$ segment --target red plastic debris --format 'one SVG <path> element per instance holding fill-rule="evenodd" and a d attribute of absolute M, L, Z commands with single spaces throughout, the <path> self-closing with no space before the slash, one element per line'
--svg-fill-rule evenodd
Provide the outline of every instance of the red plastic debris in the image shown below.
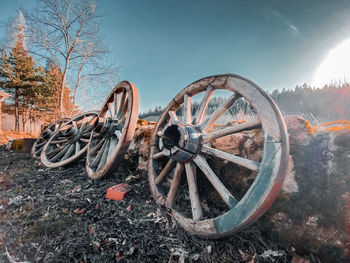
<path fill-rule="evenodd" d="M 121 184 L 115 185 L 109 188 L 108 189 L 106 194 L 106 198 L 118 201 L 122 200 L 124 197 L 124 196 L 130 189 L 128 185 L 128 184 L 123 183 Z"/>
<path fill-rule="evenodd" d="M 92 227 L 90 227 L 89 230 L 89 236 L 91 237 L 92 236 L 94 232 L 94 228 Z"/>

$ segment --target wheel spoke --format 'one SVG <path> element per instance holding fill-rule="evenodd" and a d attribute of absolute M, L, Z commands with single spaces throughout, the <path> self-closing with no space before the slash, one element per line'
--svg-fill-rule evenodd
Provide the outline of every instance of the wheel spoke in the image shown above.
<path fill-rule="evenodd" d="M 120 117 L 124 107 L 124 105 L 126 102 L 126 91 L 123 91 L 122 94 L 121 100 L 118 111 L 118 117 Z"/>
<path fill-rule="evenodd" d="M 88 122 L 86 118 L 84 117 L 82 121 L 81 128 L 80 126 L 79 132 L 82 133 L 83 133 L 85 129 Z"/>
<path fill-rule="evenodd" d="M 168 195 L 165 203 L 166 207 L 171 208 L 173 207 L 174 201 L 179 187 L 184 166 L 182 163 L 178 162 L 177 162 L 173 178 Z"/>
<path fill-rule="evenodd" d="M 70 157 L 73 152 L 75 148 L 75 144 L 71 144 L 68 150 L 64 155 L 61 160 L 62 161 L 63 161 Z"/>
<path fill-rule="evenodd" d="M 93 125 L 89 125 L 93 122 L 94 119 L 94 117 L 92 120 L 88 122 L 88 124 L 83 132 L 85 134 L 83 135 L 90 133 L 92 131 L 93 127 Z"/>
<path fill-rule="evenodd" d="M 55 162 L 59 159 L 67 152 L 70 147 L 69 143 L 68 145 L 67 145 L 60 151 L 50 159 L 51 162 Z"/>
<path fill-rule="evenodd" d="M 163 181 L 168 172 L 170 172 L 173 167 L 174 161 L 173 159 L 170 159 L 166 165 L 158 176 L 155 181 L 155 184 L 158 184 Z"/>
<path fill-rule="evenodd" d="M 37 149 L 35 151 L 35 155 L 40 156 L 40 152 L 41 153 L 43 148 L 45 145 L 45 144 L 39 147 L 34 148 Z"/>
<path fill-rule="evenodd" d="M 50 141 L 50 144 L 62 144 L 67 142 L 67 138 L 60 140 L 54 140 Z"/>
<path fill-rule="evenodd" d="M 91 168 L 95 168 L 99 163 L 101 159 L 105 149 L 107 142 L 105 139 L 101 148 L 93 160 L 90 165 Z"/>
<path fill-rule="evenodd" d="M 76 144 L 75 149 L 75 154 L 76 154 L 80 151 L 81 147 L 79 141 L 78 141 L 74 144 Z"/>
<path fill-rule="evenodd" d="M 153 159 L 156 160 L 161 158 L 165 156 L 166 156 L 163 151 L 161 151 L 157 153 L 152 156 Z"/>
<path fill-rule="evenodd" d="M 86 137 L 90 137 L 92 132 L 91 131 L 89 132 L 85 133 L 81 136 Z"/>
<path fill-rule="evenodd" d="M 179 122 L 178 118 L 175 112 L 176 111 L 169 111 L 168 113 L 170 118 L 170 122 L 171 124 L 175 124 Z"/>
<path fill-rule="evenodd" d="M 189 192 L 191 205 L 192 213 L 193 220 L 196 221 L 200 220 L 203 214 L 202 209 L 200 203 L 197 186 L 196 177 L 196 166 L 191 162 L 185 162 L 185 167 L 187 178 Z"/>
<path fill-rule="evenodd" d="M 195 125 L 197 125 L 201 123 L 204 116 L 209 102 L 214 92 L 214 90 L 212 86 L 208 86 L 205 94 L 201 102 L 199 110 L 197 111 L 193 121 L 194 126 Z"/>
<path fill-rule="evenodd" d="M 191 107 L 191 96 L 185 93 L 184 98 L 183 121 L 186 123 L 190 123 L 192 122 Z"/>
<path fill-rule="evenodd" d="M 107 102 L 108 111 L 109 113 L 111 118 L 113 118 L 113 110 L 111 106 L 111 103 Z"/>
<path fill-rule="evenodd" d="M 48 128 L 42 133 L 46 135 L 47 133 L 49 135 L 49 139 L 56 131 L 57 130 L 52 131 Z"/>
<path fill-rule="evenodd" d="M 47 129 L 47 132 L 51 135 L 57 131 L 60 127 L 60 124 L 59 126 L 56 122 L 55 125 L 52 127 L 54 128 L 53 132 L 49 129 Z"/>
<path fill-rule="evenodd" d="M 202 138 L 204 142 L 208 142 L 221 137 L 235 133 L 248 130 L 259 128 L 261 128 L 261 124 L 259 119 L 255 119 L 248 122 L 236 125 L 232 127 L 225 128 L 220 130 L 205 134 L 202 135 Z"/>
<path fill-rule="evenodd" d="M 101 169 L 105 164 L 107 160 L 108 156 L 109 148 L 110 144 L 110 140 L 108 140 L 105 147 L 104 148 L 102 156 L 97 168 L 97 170 Z"/>
<path fill-rule="evenodd" d="M 119 141 L 122 135 L 122 130 L 116 130 L 115 129 L 114 134 L 117 138 Z"/>
<path fill-rule="evenodd" d="M 105 138 L 104 138 L 101 140 L 90 150 L 89 154 L 92 155 L 98 150 L 99 150 L 104 143 L 105 142 Z"/>
<path fill-rule="evenodd" d="M 235 93 L 230 96 L 227 101 L 216 109 L 214 113 L 205 120 L 200 126 L 201 130 L 204 132 L 208 130 L 224 113 L 225 111 L 231 107 L 240 96 L 238 93 Z"/>
<path fill-rule="evenodd" d="M 128 104 L 127 101 L 126 101 L 122 109 L 121 113 L 119 117 L 121 119 L 120 122 L 120 123 L 124 123 L 126 119 L 127 115 L 128 108 Z"/>
<path fill-rule="evenodd" d="M 113 154 L 114 151 L 118 143 L 118 139 L 116 135 L 113 135 L 110 140 L 109 148 L 107 157 L 110 158 Z"/>
<path fill-rule="evenodd" d="M 253 171 L 258 171 L 259 169 L 260 163 L 252 160 L 247 159 L 228 153 L 225 152 L 205 145 L 202 145 L 201 153 L 202 152 L 211 155 L 230 162 L 234 163 L 238 165 L 249 169 Z"/>
<path fill-rule="evenodd" d="M 79 141 L 87 144 L 88 142 L 89 144 L 89 139 L 80 138 Z"/>
<path fill-rule="evenodd" d="M 119 104 L 119 94 L 118 94 L 115 92 L 113 96 L 114 96 L 114 107 L 115 111 L 114 112 L 114 116 L 112 117 L 116 117 L 118 112 Z"/>
<path fill-rule="evenodd" d="M 62 150 L 67 144 L 66 142 L 65 144 L 58 147 L 49 152 L 47 152 L 47 156 L 51 157 L 53 156 Z"/>
<path fill-rule="evenodd" d="M 48 141 L 43 141 L 43 142 L 36 144 L 36 148 L 42 148 L 47 142 Z"/>
<path fill-rule="evenodd" d="M 207 178 L 211 183 L 223 200 L 228 206 L 229 208 L 233 208 L 238 202 L 231 194 L 228 190 L 223 184 L 212 170 L 207 162 L 204 157 L 200 154 L 198 154 L 193 160 L 198 166 L 200 168 Z"/>

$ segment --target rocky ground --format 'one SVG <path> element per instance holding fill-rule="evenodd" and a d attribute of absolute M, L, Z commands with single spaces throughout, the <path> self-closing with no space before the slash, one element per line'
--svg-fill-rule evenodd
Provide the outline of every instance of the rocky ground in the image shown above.
<path fill-rule="evenodd" d="M 133 172 L 127 167 L 120 167 L 111 177 L 93 181 L 86 176 L 84 159 L 68 168 L 49 169 L 42 166 L 28 154 L 5 151 L 3 146 L 0 153 L 0 262 L 164 262 L 299 262 L 296 256 L 292 257 L 292 252 L 282 248 L 265 237 L 254 225 L 230 238 L 217 241 L 196 239 L 180 229 L 166 211 L 159 210 L 152 199 L 147 182 L 147 175 Z M 105 199 L 106 190 L 113 185 L 127 182 L 132 188 L 121 202 Z M 310 256 L 306 262 L 312 262 L 314 258 Z"/>

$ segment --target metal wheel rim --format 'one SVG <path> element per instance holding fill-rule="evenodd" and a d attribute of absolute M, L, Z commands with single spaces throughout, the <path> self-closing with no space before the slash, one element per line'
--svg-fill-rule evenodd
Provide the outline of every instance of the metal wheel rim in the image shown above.
<path fill-rule="evenodd" d="M 123 157 L 133 137 L 137 123 L 139 107 L 139 96 L 136 86 L 130 82 L 126 81 L 122 81 L 114 88 L 102 106 L 98 117 L 99 123 L 93 131 L 90 137 L 90 141 L 87 152 L 86 169 L 88 176 L 93 179 L 98 179 L 111 173 L 117 166 Z"/>
<path fill-rule="evenodd" d="M 34 158 L 39 159 L 42 151 L 44 147 L 47 142 L 56 131 L 63 125 L 68 121 L 71 119 L 67 118 L 64 118 L 52 123 L 48 126 L 48 127 L 44 129 L 35 142 L 31 150 L 31 156 Z"/>
<path fill-rule="evenodd" d="M 89 136 L 93 127 L 94 122 L 98 114 L 98 111 L 88 111 L 74 117 L 66 123 L 59 128 L 52 136 L 48 141 L 44 147 L 41 154 L 41 161 L 43 165 L 50 168 L 54 168 L 71 164 L 77 161 L 83 157 L 86 152 L 89 141 Z M 62 134 L 66 131 L 70 131 L 74 134 Z"/>
<path fill-rule="evenodd" d="M 156 171 L 157 161 L 154 159 L 158 153 L 159 132 L 166 126 L 169 119 L 169 111 L 174 111 L 184 103 L 192 96 L 201 92 L 207 92 L 209 85 L 214 89 L 221 87 L 232 92 L 237 92 L 251 103 L 256 111 L 264 133 L 263 137 L 264 141 L 263 154 L 259 169 L 258 175 L 244 197 L 227 212 L 214 218 L 195 221 L 191 218 L 183 216 L 180 211 L 171 208 L 172 214 L 179 224 L 191 234 L 199 237 L 208 238 L 221 238 L 229 235 L 252 223 L 260 217 L 272 204 L 278 195 L 286 174 L 288 164 L 289 146 L 286 128 L 281 114 L 271 97 L 253 82 L 238 75 L 230 74 L 212 76 L 201 79 L 191 84 L 178 93 L 165 109 L 159 119 L 151 139 L 150 154 L 148 166 L 148 178 L 152 194 L 157 203 L 161 205 L 167 205 L 167 196 L 162 193 L 162 189 L 156 184 L 156 180 L 159 175 Z M 187 172 L 187 167 L 190 172 L 189 164 L 182 168 Z M 195 162 L 201 170 L 198 164 L 204 160 Z M 189 177 L 186 172 L 187 180 L 189 183 Z M 195 210 L 192 206 L 192 214 Z M 197 158 L 200 152 L 193 160 Z M 203 151 L 202 147 L 199 151 Z"/>

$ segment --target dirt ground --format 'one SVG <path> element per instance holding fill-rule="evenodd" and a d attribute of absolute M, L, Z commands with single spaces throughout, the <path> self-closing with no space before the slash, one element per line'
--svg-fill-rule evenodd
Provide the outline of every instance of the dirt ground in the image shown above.
<path fill-rule="evenodd" d="M 254 225 L 230 238 L 218 241 L 198 239 L 189 235 L 179 227 L 167 212 L 158 209 L 150 194 L 146 174 L 135 174 L 122 165 L 110 178 L 93 181 L 85 174 L 85 160 L 66 168 L 49 169 L 42 166 L 28 154 L 5 151 L 2 145 L 0 152 L 0 262 L 164 262 L 291 262 L 291 253 L 264 237 Z M 122 201 L 114 201 L 105 198 L 106 191 L 110 186 L 126 182 L 132 187 Z"/>

